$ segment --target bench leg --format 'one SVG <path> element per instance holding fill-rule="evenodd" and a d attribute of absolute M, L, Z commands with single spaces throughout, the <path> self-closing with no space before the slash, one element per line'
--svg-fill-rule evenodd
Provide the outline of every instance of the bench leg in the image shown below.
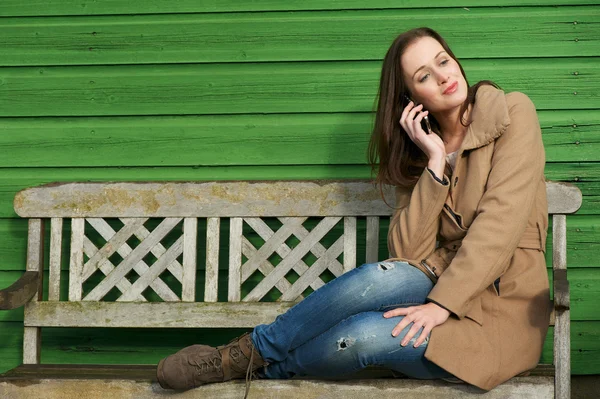
<path fill-rule="evenodd" d="M 555 374 L 555 399 L 568 399 L 571 397 L 570 386 L 571 369 L 570 360 L 570 310 L 556 312 L 556 320 L 554 330 L 554 352 Z"/>
<path fill-rule="evenodd" d="M 40 364 L 41 333 L 41 328 L 37 327 L 24 327 L 23 357 L 23 364 Z"/>

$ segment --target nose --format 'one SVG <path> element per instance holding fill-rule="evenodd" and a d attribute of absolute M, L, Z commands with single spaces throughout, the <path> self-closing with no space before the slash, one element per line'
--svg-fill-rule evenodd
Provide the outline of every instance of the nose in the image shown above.
<path fill-rule="evenodd" d="M 436 69 L 434 72 L 436 80 L 438 81 L 438 85 L 442 85 L 448 82 L 449 78 L 448 74 L 444 72 L 444 71 L 440 69 Z"/>

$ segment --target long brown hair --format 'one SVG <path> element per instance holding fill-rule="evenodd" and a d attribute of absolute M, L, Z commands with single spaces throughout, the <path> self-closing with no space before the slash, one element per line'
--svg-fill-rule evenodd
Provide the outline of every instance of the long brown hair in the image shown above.
<path fill-rule="evenodd" d="M 372 167 L 372 171 L 376 176 L 376 184 L 388 184 L 406 187 L 414 186 L 428 161 L 426 156 L 418 146 L 414 144 L 399 123 L 404 106 L 403 95 L 410 95 L 403 78 L 403 72 L 401 64 L 401 58 L 407 47 L 416 40 L 423 37 L 432 37 L 440 43 L 449 56 L 456 61 L 465 80 L 469 86 L 465 73 L 462 66 L 445 41 L 436 31 L 426 27 L 421 27 L 404 32 L 397 37 L 389 48 L 383 61 L 377 100 L 373 129 L 368 148 L 368 160 Z M 459 115 L 464 115 L 469 105 L 474 103 L 477 90 L 482 85 L 487 84 L 499 88 L 496 84 L 487 80 L 483 80 L 469 88 L 467 98 L 461 107 Z M 439 124 L 432 115 L 428 114 L 432 129 L 439 136 Z M 464 127 L 469 125 L 472 121 L 464 121 L 461 117 L 461 123 Z"/>

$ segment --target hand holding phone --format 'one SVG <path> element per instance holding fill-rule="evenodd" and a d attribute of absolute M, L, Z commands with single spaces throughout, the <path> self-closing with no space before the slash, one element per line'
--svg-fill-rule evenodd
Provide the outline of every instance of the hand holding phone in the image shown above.
<path fill-rule="evenodd" d="M 428 167 L 433 170 L 436 176 L 440 176 L 444 173 L 443 169 L 446 161 L 446 154 L 445 145 L 440 135 L 436 134 L 431 134 L 432 130 L 427 117 L 428 112 L 422 109 L 422 106 L 417 105 L 413 100 L 406 95 L 402 97 L 409 103 L 412 101 L 416 105 L 412 107 L 405 105 L 399 122 L 410 140 L 421 149 L 428 159 Z M 420 122 L 421 129 L 417 128 L 415 122 Z"/>
<path fill-rule="evenodd" d="M 423 130 L 424 130 L 426 134 L 430 134 L 432 132 L 429 120 L 428 121 L 428 116 L 424 116 L 421 122 L 421 126 Z M 403 96 L 407 103 L 403 106 L 405 107 L 412 101 L 415 107 L 419 105 L 418 103 L 413 100 L 408 96 L 405 93 Z M 423 112 L 426 109 L 422 109 Z"/>

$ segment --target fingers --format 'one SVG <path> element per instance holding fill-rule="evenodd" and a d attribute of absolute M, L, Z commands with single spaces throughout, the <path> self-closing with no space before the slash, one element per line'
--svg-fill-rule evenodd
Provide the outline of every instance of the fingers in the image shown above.
<path fill-rule="evenodd" d="M 394 317 L 398 316 L 407 315 L 410 309 L 411 308 L 396 308 L 394 309 L 386 312 L 382 315 L 386 318 Z"/>
<path fill-rule="evenodd" d="M 402 113 L 400 120 L 400 124 L 411 140 L 416 143 L 418 142 L 420 137 L 427 133 L 423 131 L 420 123 L 423 118 L 428 115 L 428 111 L 422 111 L 424 105 L 420 104 L 414 107 L 412 101 L 405 108 Z"/>
<path fill-rule="evenodd" d="M 401 345 L 406 346 L 416 335 L 422 327 L 421 333 L 418 336 L 413 346 L 416 348 L 425 342 L 425 341 L 434 327 L 445 322 L 449 315 L 436 316 L 435 312 L 442 308 L 435 306 L 430 306 L 431 304 L 424 305 L 407 307 L 405 308 L 397 308 L 386 312 L 382 315 L 387 318 L 398 316 L 404 316 L 400 322 L 396 325 L 392 331 L 392 336 L 396 337 L 411 324 L 413 324 L 401 340 Z"/>
<path fill-rule="evenodd" d="M 428 111 L 423 111 L 418 114 L 413 121 L 413 127 L 415 132 L 420 131 L 418 130 L 423 130 L 422 128 L 421 121 L 422 121 L 424 117 L 428 115 Z"/>
<path fill-rule="evenodd" d="M 396 326 L 392 331 L 392 336 L 396 337 L 397 336 L 411 323 L 414 321 L 412 316 L 408 315 L 407 314 Z"/>
<path fill-rule="evenodd" d="M 409 133 L 412 133 L 411 129 L 409 129 L 410 122 L 414 119 L 415 115 L 418 110 L 422 109 L 422 104 L 415 106 L 412 100 L 404 109 L 401 115 L 400 122 L 401 126 Z"/>
<path fill-rule="evenodd" d="M 403 109 L 402 115 L 401 113 L 400 123 L 404 129 L 405 126 L 405 123 L 407 116 L 409 112 L 413 107 L 414 105 L 411 100 L 411 102 Z"/>
<path fill-rule="evenodd" d="M 422 330 L 417 340 L 414 345 L 415 348 L 419 347 L 427 338 L 429 335 L 432 329 L 432 327 L 427 326 L 429 325 L 424 325 Z"/>
<path fill-rule="evenodd" d="M 409 331 L 406 334 L 402 340 L 401 343 L 402 346 L 406 346 L 419 330 L 421 329 L 422 325 L 418 324 L 414 321 L 413 324 Z"/>

